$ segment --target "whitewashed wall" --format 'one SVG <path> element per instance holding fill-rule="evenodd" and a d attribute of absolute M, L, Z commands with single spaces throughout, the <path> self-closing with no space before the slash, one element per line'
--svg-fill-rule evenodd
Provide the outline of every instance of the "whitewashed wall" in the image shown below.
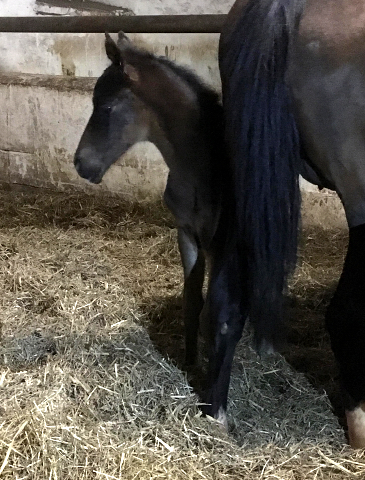
<path fill-rule="evenodd" d="M 20 33 L 0 33 L 0 72 L 11 72 L 53 75 L 99 76 L 107 64 L 103 48 L 103 34 L 42 34 Z M 136 15 L 227 13 L 234 0 L 121 0 L 73 1 L 59 0 L 59 5 L 68 5 L 68 9 L 54 6 L 54 0 L 47 8 L 47 0 L 0 0 L 0 16 L 33 16 L 38 13 L 61 14 L 98 14 L 97 10 L 80 10 L 80 5 L 107 5 L 122 9 Z M 140 42 L 144 43 L 156 53 L 163 55 L 167 54 L 172 59 L 192 67 L 211 84 L 219 88 L 219 78 L 217 66 L 217 47 L 218 35 L 176 35 L 156 34 L 132 36 Z"/>
<path fill-rule="evenodd" d="M 35 0 L 0 0 L 0 16 L 28 16 L 35 15 Z"/>
<path fill-rule="evenodd" d="M 103 34 L 41 34 L 19 33 L 0 33 L 0 73 L 20 73 L 73 76 L 98 77 L 109 63 L 105 54 Z M 173 60 L 190 67 L 208 83 L 219 90 L 220 84 L 217 62 L 218 34 L 132 34 L 128 36 L 137 44 L 159 55 L 166 55 Z"/>
<path fill-rule="evenodd" d="M 227 13 L 234 0 L 139 0 L 98 0 L 99 3 L 118 7 L 129 8 L 135 15 L 182 14 L 204 14 Z M 36 2 L 36 0 L 0 0 L 0 16 L 26 16 L 35 15 L 39 9 L 44 8 L 43 2 Z M 73 1 L 69 0 L 69 9 L 72 14 Z M 52 13 L 60 11 L 53 7 Z"/>

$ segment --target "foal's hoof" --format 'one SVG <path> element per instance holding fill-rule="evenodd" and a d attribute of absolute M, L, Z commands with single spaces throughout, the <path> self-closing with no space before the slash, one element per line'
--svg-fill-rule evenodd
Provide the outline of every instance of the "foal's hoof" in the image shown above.
<path fill-rule="evenodd" d="M 261 357 L 263 357 L 271 355 L 275 353 L 274 343 L 272 340 L 262 337 L 255 339 L 255 347 L 257 354 Z"/>
<path fill-rule="evenodd" d="M 223 408 L 220 408 L 218 412 L 213 416 L 206 414 L 206 417 L 216 424 L 223 430 L 228 433 L 228 422 L 227 418 L 226 413 Z"/>
<path fill-rule="evenodd" d="M 349 411 L 346 411 L 347 422 L 348 428 L 349 442 L 351 447 L 356 449 L 360 449 L 365 448 L 365 402 L 363 402 L 353 410 Z"/>
<path fill-rule="evenodd" d="M 218 412 L 214 417 L 216 421 L 221 427 L 223 429 L 227 432 L 228 430 L 228 423 L 227 416 L 225 410 L 221 407 Z"/>

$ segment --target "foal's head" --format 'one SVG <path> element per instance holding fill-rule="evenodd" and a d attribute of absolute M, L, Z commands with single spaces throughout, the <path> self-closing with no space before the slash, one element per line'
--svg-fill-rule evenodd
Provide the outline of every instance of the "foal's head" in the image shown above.
<path fill-rule="evenodd" d="M 83 134 L 76 152 L 74 162 L 79 175 L 94 183 L 99 183 L 107 169 L 133 145 L 139 141 L 148 140 L 155 144 L 162 154 L 170 170 L 179 161 L 179 170 L 187 163 L 201 165 L 212 162 L 213 157 L 223 157 L 222 109 L 218 102 L 218 95 L 197 78 L 194 73 L 168 60 L 137 48 L 120 31 L 118 45 L 106 34 L 106 53 L 112 63 L 98 80 L 95 87 L 93 100 L 94 108 L 90 119 Z"/>
<path fill-rule="evenodd" d="M 96 83 L 93 96 L 93 112 L 82 136 L 75 154 L 74 163 L 79 175 L 93 183 L 100 183 L 104 174 L 109 167 L 133 145 L 148 138 L 148 131 L 149 115 L 144 104 L 130 89 L 131 84 L 135 79 L 136 71 L 123 60 L 122 51 L 107 34 L 106 39 L 106 52 L 112 63 L 104 72 Z"/>

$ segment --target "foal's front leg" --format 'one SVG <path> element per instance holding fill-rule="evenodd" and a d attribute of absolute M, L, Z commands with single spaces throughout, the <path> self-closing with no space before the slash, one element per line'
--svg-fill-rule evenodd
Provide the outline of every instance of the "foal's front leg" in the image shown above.
<path fill-rule="evenodd" d="M 185 342 L 186 346 L 185 355 L 185 360 L 187 365 L 192 365 L 196 362 L 197 352 L 197 343 L 199 324 L 199 316 L 204 304 L 202 293 L 202 288 L 204 280 L 205 262 L 204 255 L 202 251 L 199 247 L 192 233 L 182 227 L 178 227 L 178 243 L 184 271 L 183 309 L 185 329 Z"/>
<path fill-rule="evenodd" d="M 204 399 L 206 403 L 203 411 L 219 421 L 227 428 L 226 412 L 228 392 L 233 359 L 236 346 L 241 337 L 247 315 L 247 311 L 243 308 L 244 302 L 242 298 L 243 294 L 237 263 L 232 256 L 223 262 L 219 259 L 220 266 L 213 266 L 211 274 L 206 302 L 206 313 L 208 317 L 210 334 L 210 347 L 209 364 L 206 395 Z"/>

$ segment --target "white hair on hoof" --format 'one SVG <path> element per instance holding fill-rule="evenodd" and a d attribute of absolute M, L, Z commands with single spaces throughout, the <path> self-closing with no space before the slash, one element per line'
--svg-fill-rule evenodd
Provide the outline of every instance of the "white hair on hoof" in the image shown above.
<path fill-rule="evenodd" d="M 223 407 L 220 407 L 219 411 L 218 412 L 215 416 L 215 420 L 227 431 L 228 431 L 228 422 L 226 412 Z"/>
<path fill-rule="evenodd" d="M 228 432 L 228 422 L 226 412 L 222 406 L 214 416 L 206 415 L 206 418 L 215 423 L 221 428 L 227 432 Z"/>
<path fill-rule="evenodd" d="M 346 415 L 347 419 L 349 440 L 350 446 L 357 449 L 365 448 L 365 403 L 363 402 L 357 407 L 351 411 L 346 411 Z"/>

